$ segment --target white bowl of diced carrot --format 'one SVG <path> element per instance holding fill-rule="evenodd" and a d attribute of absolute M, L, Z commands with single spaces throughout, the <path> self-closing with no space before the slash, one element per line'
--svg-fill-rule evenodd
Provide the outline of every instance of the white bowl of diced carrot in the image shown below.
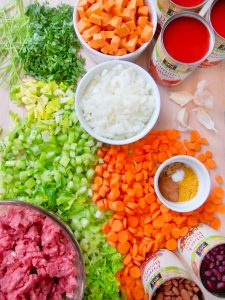
<path fill-rule="evenodd" d="M 154 1 L 150 0 L 78 0 L 75 5 L 74 10 L 73 21 L 76 34 L 82 45 L 88 52 L 95 62 L 102 62 L 115 59 L 120 59 L 130 61 L 135 61 L 149 45 L 154 35 L 157 24 L 157 13 L 154 5 Z"/>

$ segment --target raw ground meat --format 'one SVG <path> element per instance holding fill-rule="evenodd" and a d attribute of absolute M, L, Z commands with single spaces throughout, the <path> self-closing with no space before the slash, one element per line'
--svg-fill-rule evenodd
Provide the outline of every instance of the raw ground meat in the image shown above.
<path fill-rule="evenodd" d="M 32 209 L 14 206 L 3 212 L 0 212 L 0 300 L 61 300 L 65 294 L 68 298 L 72 298 L 77 284 L 76 278 L 75 255 L 76 255 L 71 242 L 65 235 L 59 226 L 48 217 L 46 217 Z"/>

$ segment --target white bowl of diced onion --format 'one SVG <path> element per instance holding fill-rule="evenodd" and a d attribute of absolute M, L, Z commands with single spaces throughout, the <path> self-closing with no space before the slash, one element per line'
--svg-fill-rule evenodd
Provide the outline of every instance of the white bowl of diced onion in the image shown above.
<path fill-rule="evenodd" d="M 81 80 L 78 85 L 75 95 L 75 107 L 77 116 L 82 126 L 91 136 L 100 141 L 107 144 L 120 145 L 128 144 L 136 141 L 146 136 L 156 123 L 160 112 L 160 96 L 158 88 L 154 80 L 149 73 L 139 66 L 133 63 L 125 61 L 109 61 L 100 64 L 89 70 Z"/>

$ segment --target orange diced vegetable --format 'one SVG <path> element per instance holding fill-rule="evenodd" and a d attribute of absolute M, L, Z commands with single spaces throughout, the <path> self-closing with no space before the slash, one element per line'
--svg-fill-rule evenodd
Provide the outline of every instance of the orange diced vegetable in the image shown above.
<path fill-rule="evenodd" d="M 102 19 L 100 18 L 102 17 L 96 14 L 92 13 L 89 19 L 90 22 L 92 23 L 100 26 L 101 25 L 101 21 Z"/>
<path fill-rule="evenodd" d="M 113 51 L 117 51 L 119 48 L 120 42 L 120 38 L 119 37 L 115 35 L 112 39 L 110 44 L 111 48 Z"/>
<path fill-rule="evenodd" d="M 114 0 L 109 0 L 108 1 L 107 0 L 103 6 L 104 8 L 108 13 L 113 7 L 114 5 Z"/>
<path fill-rule="evenodd" d="M 82 33 L 86 30 L 91 27 L 91 24 L 87 18 L 82 18 L 84 19 L 80 19 L 77 24 L 78 29 L 80 33 Z"/>
<path fill-rule="evenodd" d="M 129 20 L 131 21 L 127 21 L 125 24 L 129 27 L 130 31 L 132 31 L 136 29 L 136 25 L 134 21 L 135 20 Z"/>
<path fill-rule="evenodd" d="M 138 8 L 137 14 L 140 16 L 148 16 L 149 15 L 149 11 L 148 6 L 142 6 Z"/>
<path fill-rule="evenodd" d="M 86 18 L 87 17 L 83 7 L 78 7 L 77 10 L 80 17 L 81 18 Z"/>
<path fill-rule="evenodd" d="M 145 27 L 144 27 L 141 35 L 141 39 L 146 42 L 149 41 L 152 36 L 153 32 L 152 31 L 152 27 L 148 26 L 150 25 L 145 25 Z"/>
<path fill-rule="evenodd" d="M 115 28 L 120 28 L 120 27 L 122 24 L 122 18 L 117 16 L 115 16 L 107 23 L 110 25 L 111 25 Z"/>
<path fill-rule="evenodd" d="M 127 8 L 125 8 L 122 13 L 121 16 L 125 21 L 135 20 L 134 19 L 135 15 L 135 11 L 131 9 Z"/>
<path fill-rule="evenodd" d="M 127 25 L 123 23 L 121 27 L 117 29 L 116 30 L 117 35 L 121 38 L 128 36 L 130 34 L 130 30 L 128 26 Z"/>
<path fill-rule="evenodd" d="M 138 16 L 138 20 L 137 23 L 140 27 L 144 28 L 148 21 L 148 17 L 144 16 L 140 16 L 139 18 Z"/>
<path fill-rule="evenodd" d="M 138 38 L 136 37 L 137 38 L 133 38 L 129 40 L 128 41 L 126 44 L 126 48 L 128 51 L 129 52 L 134 52 L 137 44 Z"/>

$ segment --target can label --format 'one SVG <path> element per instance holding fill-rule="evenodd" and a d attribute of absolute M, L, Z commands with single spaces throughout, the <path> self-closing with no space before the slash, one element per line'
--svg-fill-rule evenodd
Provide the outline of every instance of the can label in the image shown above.
<path fill-rule="evenodd" d="M 168 280 L 175 278 L 180 277 L 188 279 L 191 279 L 189 274 L 185 271 L 181 263 L 175 254 L 167 250 L 160 250 L 157 252 L 149 255 L 142 267 L 142 280 L 146 294 L 147 292 L 150 300 L 153 295 L 156 289 Z"/>
<path fill-rule="evenodd" d="M 198 12 L 201 8 L 204 5 L 205 1 L 203 1 L 203 4 L 197 7 L 189 8 L 181 7 L 174 4 L 168 0 L 157 0 L 157 13 L 159 22 L 162 26 L 171 16 L 180 12 L 187 11 Z"/>
<path fill-rule="evenodd" d="M 200 267 L 203 257 L 213 248 L 218 245 L 225 243 L 225 237 L 215 230 L 208 226 L 204 224 L 200 224 L 200 225 L 190 230 L 187 235 L 179 239 L 178 244 L 178 251 L 186 262 L 191 268 L 196 275 L 199 276 Z"/>
<path fill-rule="evenodd" d="M 191 64 L 179 63 L 175 62 L 172 58 L 167 55 L 163 48 L 161 40 L 161 35 L 160 35 L 153 50 L 152 55 L 150 61 L 150 70 L 153 75 L 157 81 L 161 84 L 166 85 L 176 85 L 183 81 L 188 75 L 190 75 L 193 70 L 197 67 L 196 64 Z"/>
<path fill-rule="evenodd" d="M 220 62 L 225 59 L 225 39 L 221 37 L 214 31 L 215 35 L 215 44 L 214 48 L 212 52 L 206 60 L 202 62 L 200 66 L 203 67 L 208 67 L 216 65 Z M 208 12 L 206 20 L 210 22 L 210 12 L 209 14 Z"/>

